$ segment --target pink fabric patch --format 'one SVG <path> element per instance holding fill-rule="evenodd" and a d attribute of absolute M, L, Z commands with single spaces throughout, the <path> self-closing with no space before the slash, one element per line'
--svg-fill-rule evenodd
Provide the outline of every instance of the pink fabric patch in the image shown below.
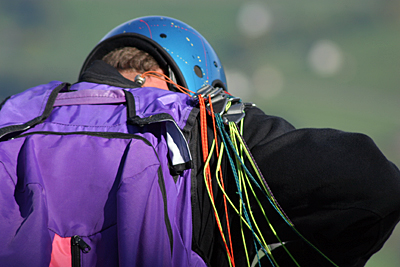
<path fill-rule="evenodd" d="M 86 89 L 65 93 L 60 93 L 57 97 L 53 106 L 75 105 L 86 104 L 105 104 L 120 103 L 124 103 L 126 100 L 124 92 L 122 89 L 116 90 L 102 90 Z"/>
<path fill-rule="evenodd" d="M 52 245 L 52 248 L 51 259 L 49 267 L 71 267 L 72 263 L 71 250 L 71 237 L 67 237 L 63 238 L 56 234 L 55 234 Z"/>

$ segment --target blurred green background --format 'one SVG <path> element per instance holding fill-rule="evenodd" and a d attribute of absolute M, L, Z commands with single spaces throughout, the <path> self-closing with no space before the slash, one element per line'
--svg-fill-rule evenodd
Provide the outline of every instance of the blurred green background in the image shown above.
<path fill-rule="evenodd" d="M 133 18 L 146 15 L 162 15 L 174 17 L 188 23 L 205 36 L 217 52 L 226 69 L 228 80 L 228 90 L 246 100 L 254 102 L 268 114 L 282 116 L 297 127 L 326 127 L 364 133 L 372 137 L 388 158 L 400 166 L 400 52 L 400 1 L 396 0 L 305 0 L 301 1 L 277 0 L 264 1 L 214 0 L 193 1 L 189 0 L 148 1 L 116 0 L 1 0 L 0 5 L 0 98 L 23 91 L 27 88 L 53 80 L 75 82 L 82 63 L 87 55 L 105 33 L 121 23 Z M 400 267 L 400 229 L 397 229 L 380 252 L 373 256 L 367 267 Z"/>

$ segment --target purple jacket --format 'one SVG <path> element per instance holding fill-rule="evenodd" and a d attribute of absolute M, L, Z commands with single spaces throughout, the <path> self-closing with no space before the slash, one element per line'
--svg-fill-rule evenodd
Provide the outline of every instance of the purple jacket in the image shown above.
<path fill-rule="evenodd" d="M 83 82 L 72 85 L 68 92 L 60 82 L 52 82 L 45 85 L 34 87 L 7 100 L 0 111 L 0 137 L 7 142 L 0 142 L 0 179 L 2 187 L 0 191 L 0 258 L 3 266 L 205 266 L 204 261 L 191 250 L 192 234 L 192 220 L 190 190 L 190 166 L 191 158 L 186 141 L 181 131 L 185 126 L 192 109 L 190 97 L 154 88 L 124 89 L 105 85 Z"/>

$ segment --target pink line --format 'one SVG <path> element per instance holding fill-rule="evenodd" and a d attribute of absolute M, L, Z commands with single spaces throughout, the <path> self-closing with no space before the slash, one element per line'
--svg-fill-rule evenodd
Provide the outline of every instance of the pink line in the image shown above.
<path fill-rule="evenodd" d="M 146 24 L 148 28 L 150 36 L 151 40 L 152 39 L 152 35 L 151 30 L 149 26 L 144 20 L 140 20 L 140 22 L 142 22 Z"/>

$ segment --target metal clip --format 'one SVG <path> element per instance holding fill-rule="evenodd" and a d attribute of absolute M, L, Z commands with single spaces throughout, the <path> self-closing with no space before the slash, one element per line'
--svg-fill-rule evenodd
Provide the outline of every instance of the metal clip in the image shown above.
<path fill-rule="evenodd" d="M 225 109 L 227 105 L 229 100 L 228 100 L 227 96 L 228 95 L 223 92 L 220 93 L 212 98 L 212 104 L 214 113 L 217 113 L 221 115 L 225 112 Z M 210 104 L 208 104 L 207 106 L 209 109 Z"/>
<path fill-rule="evenodd" d="M 244 109 L 245 105 L 241 102 L 237 102 L 230 107 L 222 117 L 224 122 L 224 124 L 228 124 L 228 122 L 230 122 L 239 123 L 241 119 L 245 116 Z"/>
<path fill-rule="evenodd" d="M 240 122 L 241 119 L 245 116 L 244 109 L 245 106 L 241 99 L 236 97 L 231 97 L 223 91 L 223 88 L 216 87 L 215 89 L 213 86 L 207 84 L 198 90 L 193 97 L 194 100 L 198 100 L 199 96 L 202 95 L 205 99 L 206 102 L 208 102 L 208 97 L 211 97 L 212 104 L 214 113 L 221 115 L 225 124 L 232 121 L 236 123 Z M 232 102 L 230 107 L 226 112 L 225 110 L 228 102 Z M 207 109 L 210 110 L 210 103 L 207 103 Z"/>
<path fill-rule="evenodd" d="M 146 79 L 139 74 L 139 75 L 136 76 L 134 81 L 136 81 L 134 82 L 140 86 L 144 86 L 143 85 L 146 81 Z"/>
<path fill-rule="evenodd" d="M 199 95 L 201 95 L 205 96 L 209 94 L 209 92 L 211 92 L 214 88 L 210 85 L 207 84 L 202 87 L 193 95 L 193 99 L 198 100 Z"/>

